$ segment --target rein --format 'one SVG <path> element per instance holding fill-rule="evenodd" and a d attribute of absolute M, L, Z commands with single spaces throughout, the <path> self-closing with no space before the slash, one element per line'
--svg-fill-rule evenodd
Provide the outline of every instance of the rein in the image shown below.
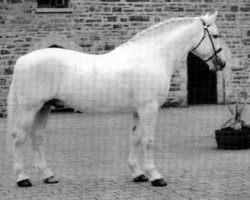
<path fill-rule="evenodd" d="M 222 48 L 220 46 L 220 48 L 216 50 L 214 43 L 212 39 L 212 37 L 208 29 L 209 25 L 205 25 L 207 24 L 202 20 L 200 21 L 202 22 L 204 29 L 204 34 L 201 40 L 200 41 L 196 46 L 196 47 L 192 49 L 192 51 L 196 50 L 200 45 L 206 37 L 208 35 L 209 38 L 214 52 L 213 55 L 208 58 L 209 59 L 207 59 L 203 61 L 207 62 L 213 58 L 213 57 L 217 58 L 218 57 L 217 55 L 221 50 L 222 52 Z"/>

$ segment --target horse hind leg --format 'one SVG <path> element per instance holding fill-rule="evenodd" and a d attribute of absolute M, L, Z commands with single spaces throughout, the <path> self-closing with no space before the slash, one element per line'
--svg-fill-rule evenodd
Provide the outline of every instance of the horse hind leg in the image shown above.
<path fill-rule="evenodd" d="M 128 160 L 128 165 L 132 173 L 133 181 L 136 182 L 144 182 L 148 181 L 148 179 L 143 173 L 140 168 L 138 157 L 139 158 L 141 154 L 141 133 L 139 123 L 139 117 L 137 113 L 136 112 L 133 116 L 134 122 L 135 120 L 135 125 L 132 132 L 131 131 L 130 140 L 130 150 Z"/>
<path fill-rule="evenodd" d="M 31 139 L 33 152 L 34 164 L 35 167 L 42 176 L 45 183 L 56 183 L 58 182 L 55 178 L 52 172 L 48 167 L 48 165 L 46 160 L 44 151 L 42 143 L 43 141 L 43 130 L 46 126 L 50 111 L 50 104 L 45 104 L 38 112 L 36 115 L 35 120 L 33 133 L 32 131 L 31 135 Z"/>
<path fill-rule="evenodd" d="M 16 172 L 17 178 L 17 185 L 21 187 L 28 187 L 32 186 L 31 182 L 29 181 L 29 177 L 27 172 L 25 171 L 24 166 L 25 145 L 27 138 L 29 134 L 32 130 L 36 112 L 35 110 L 27 107 L 22 107 L 19 109 L 19 113 L 18 117 L 17 122 L 12 132 L 12 136 L 14 140 L 14 171 Z"/>

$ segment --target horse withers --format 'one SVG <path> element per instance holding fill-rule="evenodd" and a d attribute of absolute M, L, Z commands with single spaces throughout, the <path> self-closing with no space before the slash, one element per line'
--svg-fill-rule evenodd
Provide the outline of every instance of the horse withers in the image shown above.
<path fill-rule="evenodd" d="M 155 133 L 156 119 L 159 107 L 166 101 L 170 85 L 170 80 L 175 67 L 179 65 L 180 61 L 191 51 L 209 64 L 210 69 L 215 71 L 222 70 L 225 66 L 224 52 L 221 47 L 218 28 L 216 24 L 217 12 L 212 15 L 207 15 L 195 17 L 174 18 L 157 24 L 143 31 L 127 42 L 108 53 L 100 55 L 93 55 L 62 49 L 54 49 L 50 48 L 34 51 L 19 58 L 16 63 L 8 99 L 8 132 L 14 142 L 14 170 L 16 174 L 18 187 L 31 187 L 28 173 L 24 169 L 24 150 L 27 137 L 31 138 L 34 155 L 34 164 L 42 176 L 45 183 L 56 183 L 57 179 L 48 167 L 42 146 L 42 134 L 38 133 L 37 129 L 44 130 L 50 111 L 50 103 L 52 99 L 57 99 L 69 106 L 84 112 L 131 112 L 136 126 L 130 134 L 130 146 L 128 164 L 134 182 L 140 182 L 151 181 L 153 186 L 163 186 L 167 184 L 155 167 L 153 157 L 153 148 Z M 141 156 L 144 162 L 138 163 Z M 145 171 L 140 168 L 142 163 Z"/>

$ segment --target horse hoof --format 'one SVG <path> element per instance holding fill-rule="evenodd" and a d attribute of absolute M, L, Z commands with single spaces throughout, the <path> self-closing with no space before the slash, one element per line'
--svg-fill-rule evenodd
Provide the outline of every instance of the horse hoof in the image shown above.
<path fill-rule="evenodd" d="M 133 178 L 133 182 L 146 182 L 150 180 L 143 174 L 135 178 Z"/>
<path fill-rule="evenodd" d="M 43 180 L 45 182 L 43 183 L 50 184 L 54 184 L 60 182 L 56 179 L 54 178 L 56 177 L 52 176 L 50 177 L 49 177 Z"/>
<path fill-rule="evenodd" d="M 159 187 L 163 187 L 167 185 L 166 181 L 164 179 L 160 178 L 161 179 L 157 179 L 151 182 L 152 184 L 152 186 Z"/>
<path fill-rule="evenodd" d="M 32 185 L 32 183 L 28 180 L 30 179 L 26 179 L 24 180 L 18 181 L 17 184 L 19 187 L 31 187 Z"/>

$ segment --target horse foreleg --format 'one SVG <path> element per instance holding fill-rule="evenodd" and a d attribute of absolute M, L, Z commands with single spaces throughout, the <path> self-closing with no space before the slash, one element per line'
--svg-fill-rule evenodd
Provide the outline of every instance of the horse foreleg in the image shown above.
<path fill-rule="evenodd" d="M 40 172 L 45 183 L 55 183 L 59 182 L 55 179 L 53 174 L 49 168 L 46 160 L 44 151 L 42 143 L 43 141 L 43 130 L 45 127 L 47 122 L 48 116 L 49 118 L 50 106 L 46 105 L 41 108 L 41 110 L 37 113 L 33 131 L 31 134 L 31 139 L 33 151 L 34 165 L 36 169 Z"/>
<path fill-rule="evenodd" d="M 141 133 L 139 123 L 139 119 L 137 114 L 135 114 L 134 113 L 133 118 L 135 122 L 135 126 L 132 131 L 130 137 L 130 150 L 128 158 L 128 165 L 131 171 L 134 183 L 135 182 L 144 182 L 148 181 L 148 179 L 143 173 L 140 167 L 138 159 L 141 154 Z"/>
<path fill-rule="evenodd" d="M 158 103 L 154 102 L 150 103 L 145 106 L 140 108 L 138 111 L 139 116 L 140 120 L 140 125 L 142 133 L 142 146 L 145 169 L 150 178 L 150 180 L 153 186 L 166 186 L 167 184 L 162 178 L 162 177 L 157 170 L 154 164 L 153 153 L 154 137 L 156 122 L 156 120 L 158 112 Z"/>

